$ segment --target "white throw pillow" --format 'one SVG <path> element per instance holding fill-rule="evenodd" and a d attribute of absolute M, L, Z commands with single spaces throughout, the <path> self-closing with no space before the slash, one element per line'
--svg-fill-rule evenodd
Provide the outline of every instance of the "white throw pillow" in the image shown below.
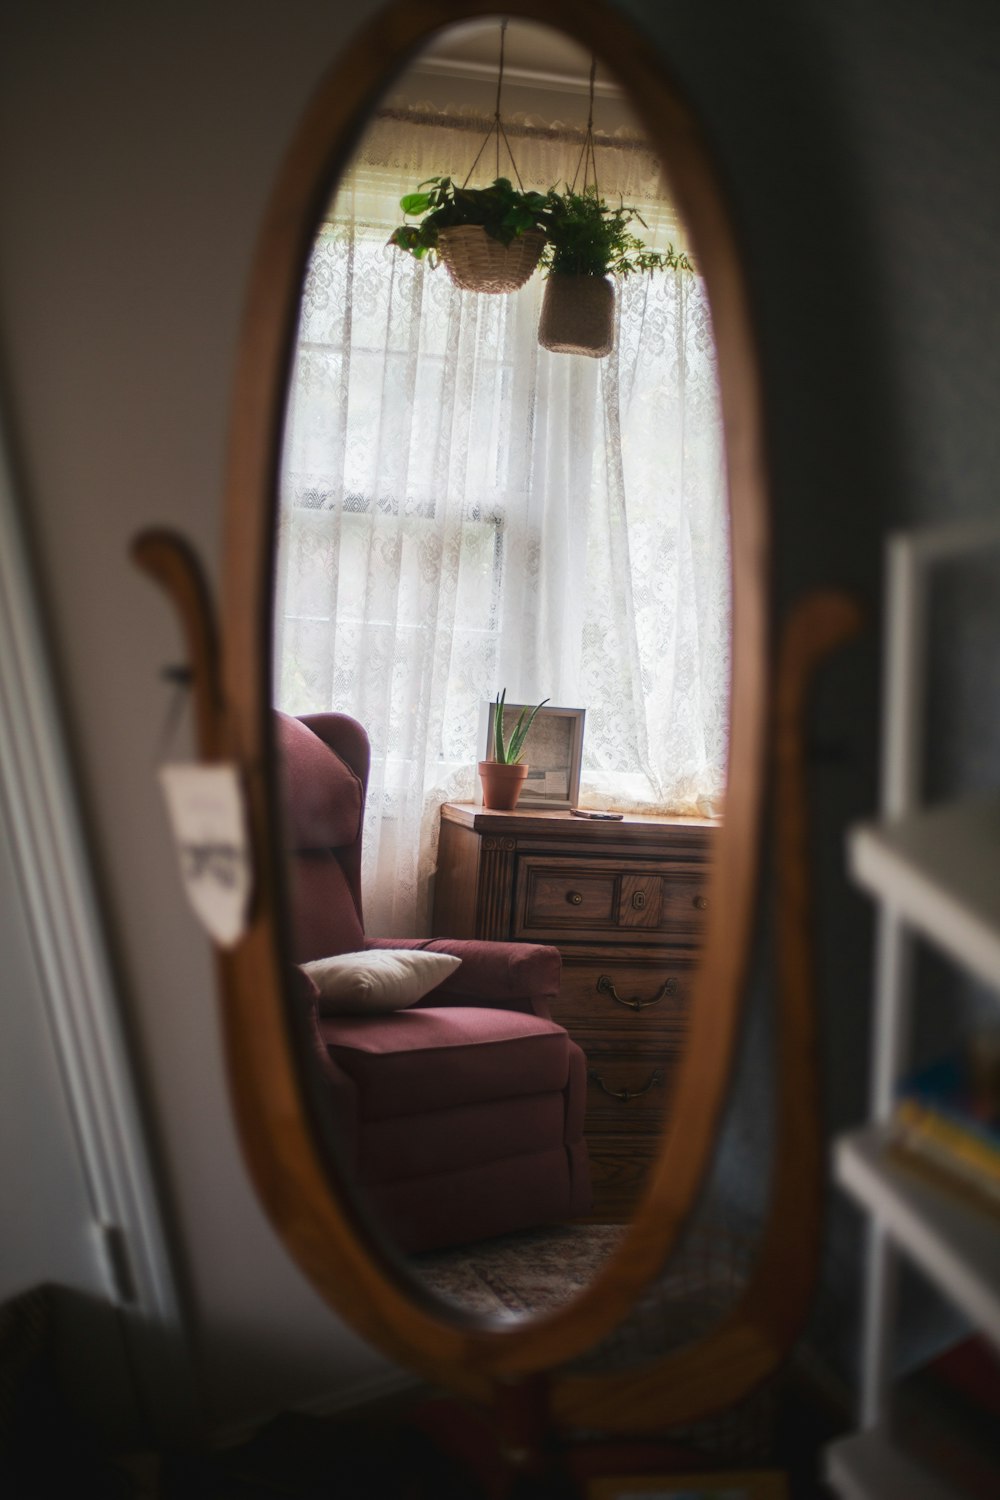
<path fill-rule="evenodd" d="M 371 1014 L 389 1012 L 412 1005 L 460 966 L 461 959 L 451 955 L 423 950 L 386 949 L 351 953 L 317 960 L 301 965 L 320 991 L 318 1007 L 323 1015 L 349 1014 Z"/>

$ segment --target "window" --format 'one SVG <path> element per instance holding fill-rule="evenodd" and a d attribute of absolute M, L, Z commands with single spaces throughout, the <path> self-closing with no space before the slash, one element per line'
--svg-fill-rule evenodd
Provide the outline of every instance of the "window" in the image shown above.
<path fill-rule="evenodd" d="M 588 709 L 582 801 L 620 807 L 703 812 L 721 795 L 724 775 L 729 657 L 729 568 L 723 455 L 708 304 L 697 276 L 675 272 L 628 280 L 620 288 L 617 350 L 605 361 L 550 354 L 536 344 L 542 277 L 510 296 L 476 296 L 455 290 L 442 267 L 435 271 L 386 246 L 402 194 L 446 160 L 467 156 L 469 136 L 451 124 L 408 126 L 392 118 L 377 121 L 315 244 L 304 293 L 283 463 L 277 658 L 278 704 L 292 713 L 337 708 L 357 716 L 373 739 L 373 766 L 366 845 L 369 930 L 399 935 L 425 930 L 427 877 L 433 867 L 438 805 L 473 796 L 480 703 L 505 686 L 512 701 L 551 701 Z M 645 197 L 633 192 L 653 244 L 680 236 L 643 149 L 625 142 L 602 158 L 602 191 L 646 175 Z M 536 186 L 559 180 L 579 145 L 546 134 L 533 167 Z"/>

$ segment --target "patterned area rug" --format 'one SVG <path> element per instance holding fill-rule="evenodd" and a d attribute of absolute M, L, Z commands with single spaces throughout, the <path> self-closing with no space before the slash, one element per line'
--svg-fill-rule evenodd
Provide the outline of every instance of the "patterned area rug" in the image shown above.
<path fill-rule="evenodd" d="M 569 1224 L 510 1235 L 459 1249 L 414 1256 L 411 1263 L 415 1273 L 441 1298 L 464 1309 L 508 1321 L 548 1311 L 565 1303 L 589 1282 L 624 1236 L 626 1226 Z M 744 1287 L 752 1259 L 752 1246 L 746 1237 L 716 1225 L 693 1225 L 676 1248 L 665 1270 L 643 1293 L 631 1313 L 596 1346 L 567 1367 L 578 1374 L 637 1369 L 704 1335 L 732 1306 Z M 670 1437 L 703 1453 L 756 1461 L 770 1449 L 774 1416 L 774 1387 L 772 1382 L 743 1402 L 690 1427 L 670 1431 Z"/>
<path fill-rule="evenodd" d="M 441 1298 L 468 1311 L 506 1321 L 544 1313 L 565 1303 L 590 1282 L 627 1232 L 623 1225 L 565 1224 L 514 1234 L 460 1248 L 414 1256 L 411 1263 L 416 1275 Z M 578 1370 L 625 1368 L 650 1361 L 703 1335 L 734 1303 L 745 1286 L 754 1250 L 746 1236 L 716 1224 L 693 1224 L 677 1246 L 664 1270 L 643 1292 L 630 1315 L 594 1349 L 573 1364 Z"/>
<path fill-rule="evenodd" d="M 471 1311 L 512 1321 L 526 1315 L 546 1312 L 568 1301 L 589 1282 L 623 1237 L 625 1227 L 616 1225 L 569 1224 L 507 1235 L 472 1246 L 414 1256 L 411 1264 L 418 1277 L 445 1300 Z"/>

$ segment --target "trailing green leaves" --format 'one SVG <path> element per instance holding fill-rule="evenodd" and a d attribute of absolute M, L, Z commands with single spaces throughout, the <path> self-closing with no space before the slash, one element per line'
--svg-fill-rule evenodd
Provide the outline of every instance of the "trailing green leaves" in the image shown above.
<path fill-rule="evenodd" d="M 529 230 L 543 228 L 547 196 L 541 193 L 519 191 L 505 178 L 498 178 L 487 188 L 461 188 L 448 176 L 436 176 L 418 185 L 418 191 L 401 197 L 400 206 L 405 215 L 421 218 L 420 224 L 402 224 L 390 236 L 389 243 L 432 265 L 436 264 L 438 237 L 441 230 L 466 225 L 481 226 L 487 235 L 505 245 Z"/>
<path fill-rule="evenodd" d="M 646 227 L 637 209 L 623 205 L 612 209 L 592 186 L 579 193 L 567 188 L 562 192 L 552 189 L 547 193 L 544 225 L 547 242 L 541 261 L 545 273 L 605 277 L 618 277 L 664 269 L 694 271 L 688 256 L 670 246 L 663 252 L 649 250 L 632 229 L 633 220 Z"/>
<path fill-rule="evenodd" d="M 647 227 L 637 209 L 623 204 L 613 208 L 590 186 L 579 193 L 567 187 L 561 192 L 553 188 L 546 193 L 519 191 L 507 178 L 498 178 L 487 188 L 458 187 L 450 176 L 437 176 L 420 183 L 417 191 L 403 196 L 399 202 L 404 214 L 421 222 L 399 225 L 388 242 L 433 266 L 437 260 L 438 237 L 442 230 L 463 225 L 480 225 L 487 235 L 505 245 L 529 230 L 541 230 L 547 239 L 541 262 L 546 274 L 620 277 L 666 269 L 688 272 L 695 270 L 687 255 L 669 246 L 663 251 L 649 250 L 633 230 L 634 223 Z"/>

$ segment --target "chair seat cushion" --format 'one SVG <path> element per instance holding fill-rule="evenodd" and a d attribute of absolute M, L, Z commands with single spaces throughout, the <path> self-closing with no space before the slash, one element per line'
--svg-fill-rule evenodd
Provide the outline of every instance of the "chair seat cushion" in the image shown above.
<path fill-rule="evenodd" d="M 569 1075 L 570 1038 L 563 1027 L 534 1015 L 476 1007 L 457 1007 L 406 1010 L 376 1017 L 344 1016 L 320 1019 L 320 1032 L 331 1056 L 357 1085 L 362 1119 L 369 1120 L 454 1108 L 466 1104 L 563 1090 Z"/>
<path fill-rule="evenodd" d="M 561 1091 L 547 1094 L 533 1094 L 448 1109 L 365 1122 L 359 1144 L 359 1178 L 366 1184 L 395 1182 L 412 1178 L 436 1176 L 469 1169 L 506 1158 L 527 1155 L 565 1144 L 565 1100 Z"/>

